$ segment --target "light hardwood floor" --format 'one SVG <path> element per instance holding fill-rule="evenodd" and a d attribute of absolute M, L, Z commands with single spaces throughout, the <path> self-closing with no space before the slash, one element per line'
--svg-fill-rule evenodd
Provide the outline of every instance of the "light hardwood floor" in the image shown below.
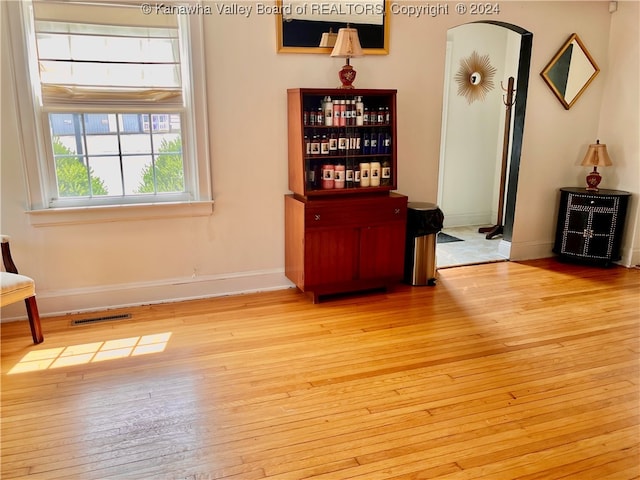
<path fill-rule="evenodd" d="M 444 479 L 529 480 L 538 479 L 623 480 L 639 478 L 639 344 L 640 270 L 621 268 L 603 269 L 566 265 L 547 259 L 521 263 L 505 262 L 441 270 L 436 287 L 400 286 L 392 292 L 344 297 L 314 305 L 303 295 L 291 290 L 127 309 L 130 319 L 70 327 L 70 320 L 94 315 L 44 318 L 45 343 L 33 347 L 26 322 L 2 324 L 2 479 L 182 479 L 357 480 Z M 20 363 L 29 354 L 32 363 Z"/>

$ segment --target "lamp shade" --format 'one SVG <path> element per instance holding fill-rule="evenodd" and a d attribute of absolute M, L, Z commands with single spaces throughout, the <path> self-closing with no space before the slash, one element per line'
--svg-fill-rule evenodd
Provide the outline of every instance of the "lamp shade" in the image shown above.
<path fill-rule="evenodd" d="M 591 144 L 581 164 L 583 166 L 611 166 L 612 162 L 609 156 L 607 151 L 606 144 L 600 144 L 598 139 L 596 144 Z"/>
<path fill-rule="evenodd" d="M 320 42 L 319 47 L 334 47 L 337 39 L 338 34 L 336 34 L 331 28 L 329 32 L 324 32 L 321 37 L 321 41 Z"/>
<path fill-rule="evenodd" d="M 336 42 L 331 54 L 332 57 L 336 57 L 349 58 L 363 56 L 364 54 L 360 44 L 357 29 L 348 27 L 344 28 L 340 28 L 338 32 Z"/>

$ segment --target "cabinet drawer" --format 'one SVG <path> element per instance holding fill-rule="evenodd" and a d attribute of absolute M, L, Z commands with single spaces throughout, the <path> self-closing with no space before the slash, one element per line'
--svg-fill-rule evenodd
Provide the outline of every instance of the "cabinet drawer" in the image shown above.
<path fill-rule="evenodd" d="M 612 209 L 616 208 L 616 198 L 614 197 L 591 196 L 579 195 L 575 195 L 569 194 L 569 208 L 574 207 L 587 207 L 591 208 Z"/>
<path fill-rule="evenodd" d="M 305 224 L 307 228 L 323 227 L 323 228 L 347 225 L 354 226 L 366 226 L 378 224 L 382 224 L 395 221 L 406 221 L 407 211 L 406 199 L 385 199 L 388 201 L 380 202 L 371 202 L 368 204 L 360 204 L 359 202 L 353 205 L 330 206 L 322 205 L 314 206 L 308 205 L 305 211 Z"/>

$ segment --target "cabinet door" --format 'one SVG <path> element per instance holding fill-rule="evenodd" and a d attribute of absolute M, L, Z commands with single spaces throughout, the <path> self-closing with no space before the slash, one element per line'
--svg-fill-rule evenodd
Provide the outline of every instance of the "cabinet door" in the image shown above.
<path fill-rule="evenodd" d="M 393 279 L 401 279 L 403 275 L 404 261 L 405 229 L 405 223 L 397 222 L 385 225 L 361 228 L 360 235 L 359 276 L 363 279 L 386 278 Z"/>
<path fill-rule="evenodd" d="M 588 238 L 587 255 L 596 257 L 609 258 L 612 256 L 613 238 L 615 228 L 613 213 L 594 212 L 592 215 L 591 227 L 587 234 Z"/>
<path fill-rule="evenodd" d="M 304 280 L 305 288 L 322 285 L 350 282 L 357 278 L 359 235 L 358 229 L 352 228 L 312 228 L 306 230 L 305 239 L 305 276 Z"/>
<path fill-rule="evenodd" d="M 570 210 L 568 213 L 565 235 L 565 239 L 563 247 L 561 251 L 564 253 L 569 253 L 581 255 L 585 254 L 586 239 L 585 232 L 589 223 L 589 212 L 587 211 Z"/>

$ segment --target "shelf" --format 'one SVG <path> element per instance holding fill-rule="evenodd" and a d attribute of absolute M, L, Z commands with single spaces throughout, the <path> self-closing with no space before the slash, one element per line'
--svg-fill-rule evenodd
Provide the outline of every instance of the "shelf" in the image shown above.
<path fill-rule="evenodd" d="M 298 196 L 311 196 L 352 195 L 363 194 L 376 189 L 382 193 L 397 189 L 397 163 L 396 90 L 350 89 L 288 89 L 288 159 L 289 189 Z M 390 178 L 390 184 L 378 187 L 335 188 L 319 189 L 317 172 L 318 166 L 324 165 L 345 166 L 344 178 L 353 178 L 358 183 L 358 163 L 372 163 L 379 162 L 384 164 L 385 179 Z M 385 121 L 358 125 L 357 123 L 364 120 L 364 112 L 368 109 L 372 113 L 383 109 Z M 324 120 L 331 118 L 331 125 L 312 123 L 305 123 L 305 119 L 314 117 L 319 114 Z M 336 105 L 340 105 L 339 112 L 345 104 L 348 116 L 336 116 Z M 369 151 L 370 137 L 373 137 L 373 153 Z M 385 149 L 379 148 L 375 145 L 384 145 Z"/>

